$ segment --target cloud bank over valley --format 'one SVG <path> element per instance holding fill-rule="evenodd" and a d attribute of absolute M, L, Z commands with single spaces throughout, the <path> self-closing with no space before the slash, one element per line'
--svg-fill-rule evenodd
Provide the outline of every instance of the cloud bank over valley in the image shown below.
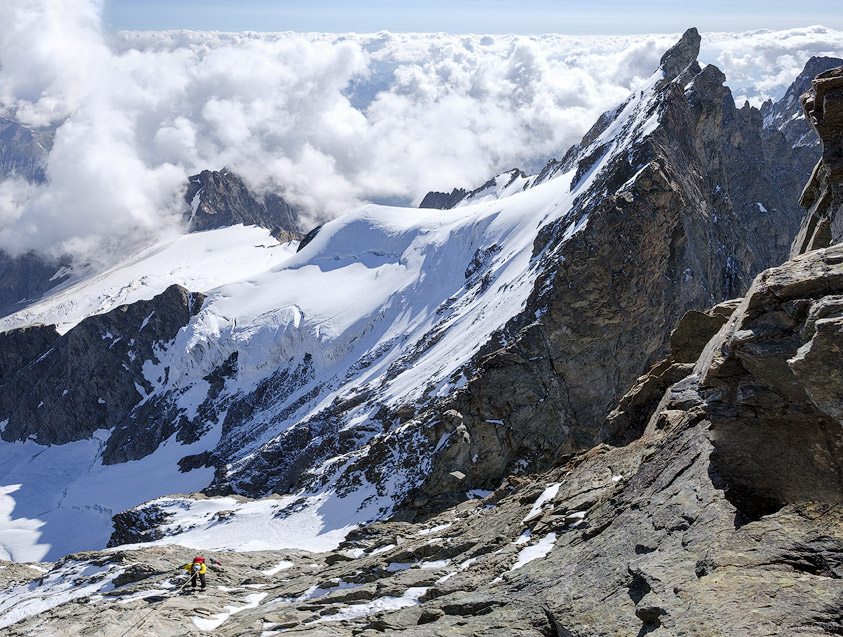
<path fill-rule="evenodd" d="M 108 260 L 108 255 L 162 233 L 179 233 L 183 190 L 189 174 L 228 166 L 256 189 L 276 192 L 307 210 L 305 228 L 366 202 L 417 204 L 427 191 L 476 186 L 495 174 L 515 166 L 533 172 L 577 142 L 602 112 L 613 107 L 645 81 L 678 34 L 629 36 L 378 34 L 208 33 L 187 31 L 106 33 L 102 25 L 100 3 L 92 0 L 30 0 L 0 6 L 0 115 L 54 135 L 46 166 L 46 181 L 37 185 L 12 176 L 0 182 L 0 248 L 15 253 L 30 250 Z M 766 98 L 779 98 L 812 54 L 843 54 L 843 33 L 818 26 L 773 32 L 703 34 L 701 60 L 721 67 L 736 98 L 758 105 Z"/>

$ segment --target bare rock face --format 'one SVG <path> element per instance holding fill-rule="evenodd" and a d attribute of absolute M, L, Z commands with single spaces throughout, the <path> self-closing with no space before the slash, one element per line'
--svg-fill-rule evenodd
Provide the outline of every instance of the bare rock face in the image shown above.
<path fill-rule="evenodd" d="M 239 176 L 227 171 L 204 171 L 191 177 L 184 199 L 191 206 L 187 213 L 190 231 L 200 231 L 239 224 L 260 226 L 271 230 L 274 236 L 282 241 L 300 239 L 302 235 L 298 223 L 298 210 L 289 204 L 281 196 L 271 193 L 260 196 L 253 194 Z"/>
<path fill-rule="evenodd" d="M 517 168 L 513 168 L 488 180 L 482 185 L 470 191 L 455 188 L 450 194 L 441 192 L 428 192 L 420 204 L 419 208 L 450 209 L 458 205 L 473 203 L 485 197 L 499 197 L 508 191 L 510 193 L 529 188 L 535 180 L 528 178 L 524 172 Z"/>
<path fill-rule="evenodd" d="M 814 80 L 811 89 L 800 98 L 807 117 L 822 142 L 823 148 L 822 157 L 815 167 L 810 179 L 803 192 L 800 203 L 808 211 L 802 221 L 799 233 L 794 242 L 791 251 L 792 256 L 840 242 L 843 238 L 843 195 L 841 184 L 843 173 L 843 66 L 820 73 Z"/>
<path fill-rule="evenodd" d="M 808 253 L 782 266 L 767 271 L 757 278 L 712 354 L 712 362 L 702 378 L 702 386 L 709 389 L 708 402 L 715 451 L 711 458 L 715 469 L 730 485 L 726 496 L 745 514 L 755 517 L 777 510 L 786 503 L 814 500 L 843 505 L 843 374 L 840 366 L 843 337 L 843 245 Z"/>
<path fill-rule="evenodd" d="M 12 379 L 16 373 L 37 359 L 50 349 L 60 336 L 54 325 L 33 325 L 0 333 L 0 387 Z"/>
<path fill-rule="evenodd" d="M 151 387 L 142 370 L 144 361 L 155 360 L 156 349 L 171 340 L 176 334 L 201 307 L 204 297 L 174 285 L 153 299 L 122 306 L 106 314 L 89 317 L 60 337 L 53 326 L 31 327 L 0 334 L 0 343 L 5 344 L 0 375 L 0 421 L 8 421 L 0 436 L 7 441 L 32 439 L 41 444 L 59 444 L 90 438 L 97 429 L 111 429 L 121 424 L 143 397 L 138 388 L 150 391 Z M 149 437 L 134 443 L 150 446 L 153 451 L 162 438 Z"/>
<path fill-rule="evenodd" d="M 670 80 L 679 76 L 690 65 L 696 61 L 700 49 L 701 37 L 696 28 L 690 28 L 683 35 L 678 42 L 663 55 L 660 61 L 660 68 L 664 71 L 665 79 Z"/>

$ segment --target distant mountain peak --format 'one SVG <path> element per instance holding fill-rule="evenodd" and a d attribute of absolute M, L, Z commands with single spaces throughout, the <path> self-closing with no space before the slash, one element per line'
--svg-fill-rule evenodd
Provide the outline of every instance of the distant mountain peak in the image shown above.
<path fill-rule="evenodd" d="M 190 232 L 207 230 L 240 224 L 255 225 L 269 229 L 276 238 L 283 241 L 302 238 L 302 234 L 298 221 L 299 210 L 275 193 L 255 194 L 238 175 L 226 169 L 218 171 L 205 170 L 198 174 L 189 177 L 188 185 L 184 198 L 189 207 L 185 214 Z"/>
<path fill-rule="evenodd" d="M 687 67 L 697 60 L 700 48 L 701 37 L 695 27 L 688 28 L 678 42 L 667 51 L 662 57 L 660 61 L 660 68 L 664 71 L 666 80 L 672 80 L 679 76 Z"/>

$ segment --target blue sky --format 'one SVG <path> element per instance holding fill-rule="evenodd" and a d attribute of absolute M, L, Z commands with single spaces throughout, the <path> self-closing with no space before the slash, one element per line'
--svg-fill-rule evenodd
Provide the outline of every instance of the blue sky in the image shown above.
<path fill-rule="evenodd" d="M 233 31 L 277 31 L 374 32 L 382 30 L 398 32 L 615 34 L 680 32 L 691 25 L 703 31 L 743 31 L 755 29 L 778 29 L 819 24 L 843 30 L 843 11 L 838 0 L 818 0 L 808 3 L 791 0 L 698 0 L 694 2 L 677 2 L 673 0 L 652 0 L 637 2 L 618 0 L 455 0 L 401 1 L 369 0 L 354 2 L 339 0 L 142 0 L 105 0 L 105 22 L 112 30 L 185 29 Z"/>

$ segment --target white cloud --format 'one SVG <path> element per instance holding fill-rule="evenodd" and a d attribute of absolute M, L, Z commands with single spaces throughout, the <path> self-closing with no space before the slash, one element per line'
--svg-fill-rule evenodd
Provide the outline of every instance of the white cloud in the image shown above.
<path fill-rule="evenodd" d="M 714 33 L 704 35 L 700 57 L 718 66 L 727 75 L 727 81 L 739 103 L 746 99 L 758 107 L 766 98 L 778 99 L 803 68 L 807 60 L 814 55 L 823 55 L 843 58 L 843 32 L 816 26 L 780 31 L 756 31 L 743 34 Z"/>
<path fill-rule="evenodd" d="M 180 194 L 188 174 L 228 166 L 256 187 L 273 189 L 308 208 L 311 224 L 369 200 L 418 202 L 427 190 L 475 186 L 496 173 L 515 166 L 534 171 L 577 141 L 601 113 L 615 105 L 657 66 L 660 57 L 679 35 L 605 37 L 379 34 L 359 35 L 166 32 L 104 35 L 99 24 L 100 3 L 93 0 L 28 0 L 0 5 L 0 108 L 31 125 L 58 124 L 55 146 L 49 158 L 47 185 L 37 188 L 7 181 L 0 188 L 0 245 L 10 250 L 99 251 L 176 226 Z M 722 67 L 739 95 L 759 103 L 764 97 L 781 95 L 812 53 L 843 53 L 843 34 L 820 27 L 779 32 L 704 35 L 702 60 Z"/>

